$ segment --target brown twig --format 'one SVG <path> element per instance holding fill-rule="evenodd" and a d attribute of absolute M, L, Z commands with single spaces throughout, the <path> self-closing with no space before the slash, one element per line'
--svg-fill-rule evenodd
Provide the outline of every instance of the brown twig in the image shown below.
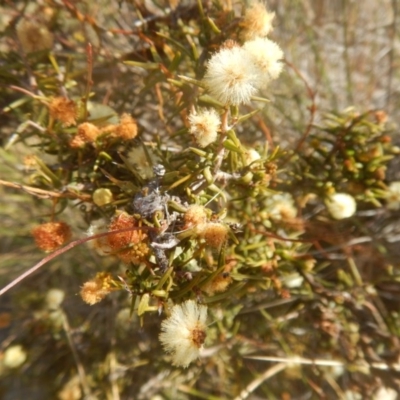
<path fill-rule="evenodd" d="M 271 148 L 272 150 L 274 146 L 273 141 L 271 134 L 271 132 L 260 115 L 255 116 L 255 117 L 257 120 L 258 125 L 261 130 L 264 134 L 265 137 Z"/>
<path fill-rule="evenodd" d="M 43 266 L 60 255 L 65 253 L 75 247 L 88 241 L 119 233 L 127 232 L 135 230 L 150 230 L 155 228 L 149 227 L 144 226 L 142 227 L 133 227 L 115 230 L 98 234 L 88 237 L 76 240 L 46 256 L 32 267 L 11 282 L 0 290 L 0 297 L 23 280 L 38 270 Z"/>
<path fill-rule="evenodd" d="M 62 198 L 79 199 L 83 201 L 91 201 L 91 195 L 85 195 L 79 194 L 72 192 L 65 192 L 63 193 L 51 191 L 33 187 L 11 182 L 5 181 L 0 179 L 0 185 L 24 191 L 29 194 L 43 199 L 56 198 Z"/>
<path fill-rule="evenodd" d="M 298 153 L 309 135 L 315 118 L 316 109 L 315 98 L 316 94 L 303 76 L 297 68 L 293 64 L 286 62 L 289 67 L 292 68 L 296 75 L 301 79 L 305 86 L 308 95 L 311 101 L 311 104 L 309 108 L 310 114 L 309 121 L 305 130 L 301 138 L 297 144 L 293 152 L 284 159 L 281 165 L 281 168 L 288 163 L 292 159 L 294 155 Z"/>

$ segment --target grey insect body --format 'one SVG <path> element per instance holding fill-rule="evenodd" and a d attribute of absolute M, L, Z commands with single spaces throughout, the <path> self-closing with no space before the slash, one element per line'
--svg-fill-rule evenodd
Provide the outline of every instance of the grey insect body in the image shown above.
<path fill-rule="evenodd" d="M 168 202 L 171 198 L 167 193 L 163 193 L 160 188 L 160 179 L 165 175 L 165 166 L 158 164 L 153 167 L 155 178 L 142 188 L 142 190 L 135 195 L 133 202 L 134 211 L 142 217 L 147 219 L 152 220 L 156 212 L 163 212 L 165 217 L 163 221 L 161 221 L 164 225 L 164 229 L 160 232 L 151 231 L 150 236 L 152 241 L 150 245 L 152 247 L 154 255 L 160 268 L 163 270 L 168 269 L 169 261 L 165 251 L 175 247 L 180 241 L 171 233 L 166 232 L 172 221 L 176 218 L 171 218 L 168 211 Z"/>

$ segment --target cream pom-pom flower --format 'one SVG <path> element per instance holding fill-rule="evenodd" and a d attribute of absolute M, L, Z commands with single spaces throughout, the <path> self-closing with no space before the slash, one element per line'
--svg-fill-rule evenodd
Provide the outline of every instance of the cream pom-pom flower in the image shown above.
<path fill-rule="evenodd" d="M 254 149 L 250 148 L 245 151 L 244 156 L 245 165 L 248 166 L 250 166 L 257 161 L 261 159 L 261 157 L 259 153 Z"/>
<path fill-rule="evenodd" d="M 266 38 L 257 38 L 255 39 L 244 43 L 243 47 L 250 55 L 254 63 L 260 70 L 260 74 L 262 77 L 262 81 L 260 82 L 260 86 L 264 87 L 272 80 L 277 78 L 281 72 L 283 67 L 281 60 L 283 57 L 283 52 L 278 44 Z"/>
<path fill-rule="evenodd" d="M 386 193 L 387 205 L 388 209 L 395 210 L 396 210 L 400 209 L 400 183 L 399 181 L 395 181 L 390 184 L 388 188 L 387 195 Z"/>
<path fill-rule="evenodd" d="M 4 366 L 11 369 L 20 367 L 26 360 L 27 358 L 27 354 L 21 345 L 14 345 L 7 348 L 4 352 L 2 362 Z"/>
<path fill-rule="evenodd" d="M 288 193 L 277 193 L 272 195 L 265 201 L 266 209 L 270 218 L 276 221 L 286 220 L 290 220 L 294 219 L 297 215 L 297 209 L 293 197 Z"/>
<path fill-rule="evenodd" d="M 283 53 L 280 47 L 274 42 L 266 38 L 257 38 L 247 42 L 241 47 L 235 43 L 229 43 L 220 50 L 212 55 L 206 66 L 206 71 L 203 81 L 207 89 L 212 96 L 224 104 L 232 105 L 247 104 L 259 89 L 266 87 L 270 81 L 277 78 L 282 71 L 283 65 L 281 61 L 283 57 Z"/>
<path fill-rule="evenodd" d="M 190 126 L 189 127 L 189 132 L 193 135 L 196 142 L 200 147 L 205 147 L 214 142 L 215 142 L 218 136 L 218 129 L 220 128 L 221 122 L 219 115 L 214 109 L 201 109 L 197 112 L 192 112 L 188 118 Z"/>
<path fill-rule="evenodd" d="M 266 8 L 264 2 L 257 0 L 253 0 L 250 4 L 246 11 L 243 19 L 240 24 L 243 29 L 241 35 L 244 40 L 249 40 L 253 39 L 257 37 L 263 37 L 268 35 L 272 30 L 272 22 L 275 16 L 274 12 L 269 12 Z"/>
<path fill-rule="evenodd" d="M 224 104 L 237 105 L 250 102 L 252 96 L 256 94 L 257 90 L 257 84 L 260 80 L 260 70 L 251 62 L 249 62 L 249 54 L 245 49 L 239 46 L 226 47 L 213 54 L 207 64 L 207 69 L 204 78 L 204 82 L 211 95 Z"/>
<path fill-rule="evenodd" d="M 327 198 L 325 202 L 327 208 L 329 212 L 333 218 L 338 220 L 350 217 L 356 212 L 356 202 L 354 198 L 350 195 L 345 193 L 335 193 Z"/>
<path fill-rule="evenodd" d="M 166 352 L 172 354 L 172 363 L 176 366 L 187 367 L 193 361 L 198 358 L 206 337 L 206 329 L 207 307 L 203 305 L 198 305 L 194 300 L 188 300 L 183 303 L 175 305 L 172 308 L 170 316 L 162 322 L 161 327 L 160 340 Z"/>

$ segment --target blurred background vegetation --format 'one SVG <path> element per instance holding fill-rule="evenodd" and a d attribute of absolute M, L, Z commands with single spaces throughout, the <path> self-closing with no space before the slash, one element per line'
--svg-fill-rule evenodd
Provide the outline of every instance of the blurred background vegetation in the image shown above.
<path fill-rule="evenodd" d="M 355 175 L 347 175 L 345 190 L 351 190 L 362 206 L 352 220 L 334 221 L 319 215 L 324 203 L 311 200 L 292 229 L 274 222 L 248 243 L 279 247 L 280 257 L 263 266 L 266 279 L 262 284 L 246 282 L 247 295 L 226 299 L 210 311 L 210 327 L 205 355 L 186 370 L 169 366 L 158 340 L 160 315 L 146 315 L 142 326 L 136 314 L 130 315 L 130 300 L 126 292 L 116 293 L 91 308 L 78 296 L 81 285 L 100 271 L 125 269 L 117 261 L 101 258 L 84 244 L 58 257 L 0 298 L 0 397 L 6 399 L 191 399 L 396 399 L 400 388 L 400 330 L 399 211 L 385 208 L 384 185 L 400 179 L 398 156 L 382 161 L 386 173 L 359 191 Z M 276 13 L 272 37 L 285 53 L 285 69 L 268 94 L 271 103 L 247 123 L 237 127 L 237 134 L 245 145 L 283 149 L 276 166 L 283 171 L 274 187 L 301 199 L 307 193 L 322 197 L 328 190 L 317 183 L 326 180 L 325 158 L 314 157 L 313 146 L 348 128 L 360 116 L 362 126 L 352 138 L 362 137 L 350 146 L 369 149 L 382 142 L 384 155 L 395 155 L 399 139 L 399 43 L 398 0 L 365 1 L 335 0 L 268 0 L 267 7 Z M 34 75 L 49 91 L 62 75 L 55 63 L 70 74 L 68 91 L 84 94 L 87 83 L 87 42 L 94 46 L 93 87 L 96 102 L 108 105 L 119 114 L 127 111 L 135 117 L 146 141 L 174 132 L 173 109 L 157 90 L 145 90 L 151 84 L 152 71 L 127 66 L 123 61 L 154 62 L 154 55 L 144 44 L 149 37 L 156 42 L 155 31 L 192 23 L 198 16 L 197 1 L 180 1 L 175 11 L 167 12 L 168 2 L 159 7 L 150 0 L 40 1 L 3 1 L 0 7 L 0 142 L 0 180 L 29 184 L 24 157 L 41 152 L 33 134 L 22 143 L 17 136 L 31 129 L 22 123 L 29 117 L 21 92 L 10 87 L 35 88 Z M 31 229 L 48 218 L 51 200 L 38 198 L 23 190 L 0 186 L 0 280 L 1 288 L 44 257 L 32 241 Z M 54 62 L 37 62 L 35 73 L 30 70 L 33 61 L 22 50 L 15 29 L 23 15 L 47 26 L 54 38 Z M 81 203 L 63 210 L 63 219 L 72 225 L 74 238 L 84 237 L 87 227 Z M 15 366 L 4 361 L 11 346 L 25 360 Z M 341 176 L 346 156 L 338 154 L 327 174 L 334 170 Z M 221 2 L 204 1 L 205 9 L 222 10 Z M 382 111 L 389 117 L 383 129 L 375 112 Z M 222 5 L 241 9 L 243 2 L 227 0 Z M 280 238 L 294 233 L 291 244 Z M 257 216 L 255 224 L 263 226 L 262 216 Z M 258 212 L 255 207 L 245 213 Z"/>

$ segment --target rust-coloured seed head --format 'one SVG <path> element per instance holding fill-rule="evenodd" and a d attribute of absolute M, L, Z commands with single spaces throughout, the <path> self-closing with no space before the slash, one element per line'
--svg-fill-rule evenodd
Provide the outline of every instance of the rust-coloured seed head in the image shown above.
<path fill-rule="evenodd" d="M 85 141 L 89 143 L 93 143 L 97 138 L 99 136 L 100 132 L 99 128 L 95 125 L 91 123 L 87 122 L 83 123 L 78 126 L 78 135 L 80 135 Z"/>
<path fill-rule="evenodd" d="M 101 132 L 97 126 L 89 122 L 85 122 L 78 126 L 78 130 L 75 136 L 71 139 L 69 143 L 70 147 L 75 148 L 80 148 L 84 147 L 88 143 L 94 143 L 100 134 Z"/>
<path fill-rule="evenodd" d="M 210 282 L 203 287 L 202 286 L 202 290 L 210 296 L 214 295 L 216 293 L 220 293 L 225 291 L 228 287 L 232 281 L 232 279 L 229 274 L 224 273 L 217 276 Z"/>
<path fill-rule="evenodd" d="M 108 238 L 108 243 L 113 253 L 125 263 L 131 262 L 138 263 L 142 261 L 149 253 L 150 249 L 148 245 L 148 235 L 139 229 L 138 221 L 132 216 L 124 212 L 122 212 L 115 216 L 108 227 L 108 231 L 110 231 L 131 228 L 133 229 L 125 232 L 121 232 L 109 235 Z"/>
<path fill-rule="evenodd" d="M 119 138 L 125 141 L 130 140 L 136 137 L 138 132 L 137 125 L 136 121 L 128 114 L 122 114 L 121 119 L 120 117 L 120 122 L 116 127 L 115 131 L 112 133 L 114 137 Z"/>
<path fill-rule="evenodd" d="M 132 231 L 128 231 L 116 233 L 108 236 L 108 241 L 110 246 L 112 250 L 118 250 L 128 246 L 130 243 L 139 242 L 140 240 L 138 237 L 139 234 L 137 230 L 132 229 Z M 136 219 L 132 216 L 124 212 L 117 214 L 112 220 L 108 228 L 109 233 L 110 231 L 118 230 L 130 228 L 137 228 L 138 224 Z"/>
<path fill-rule="evenodd" d="M 198 235 L 205 240 L 208 245 L 214 248 L 219 248 L 225 243 L 228 234 L 228 230 L 227 226 L 221 223 L 216 222 L 204 223 L 206 224 L 199 225 L 198 230 Z"/>
<path fill-rule="evenodd" d="M 112 288 L 112 278 L 110 274 L 103 272 L 98 273 L 94 279 L 84 283 L 81 289 L 80 294 L 84 302 L 91 305 L 95 304 L 101 301 L 105 296 L 111 292 Z"/>
<path fill-rule="evenodd" d="M 83 148 L 86 144 L 86 142 L 80 135 L 76 134 L 69 142 L 69 146 L 74 149 Z"/>
<path fill-rule="evenodd" d="M 35 240 L 36 244 L 40 249 L 45 251 L 50 252 L 56 249 L 61 246 L 70 239 L 71 235 L 71 231 L 70 226 L 63 222 L 51 222 L 42 224 L 32 229 L 32 234 Z"/>
<path fill-rule="evenodd" d="M 77 111 L 77 107 L 74 101 L 64 97 L 57 97 L 52 99 L 49 106 L 49 110 L 51 117 L 62 122 L 64 126 L 69 127 L 67 126 L 75 125 L 76 121 Z"/>

